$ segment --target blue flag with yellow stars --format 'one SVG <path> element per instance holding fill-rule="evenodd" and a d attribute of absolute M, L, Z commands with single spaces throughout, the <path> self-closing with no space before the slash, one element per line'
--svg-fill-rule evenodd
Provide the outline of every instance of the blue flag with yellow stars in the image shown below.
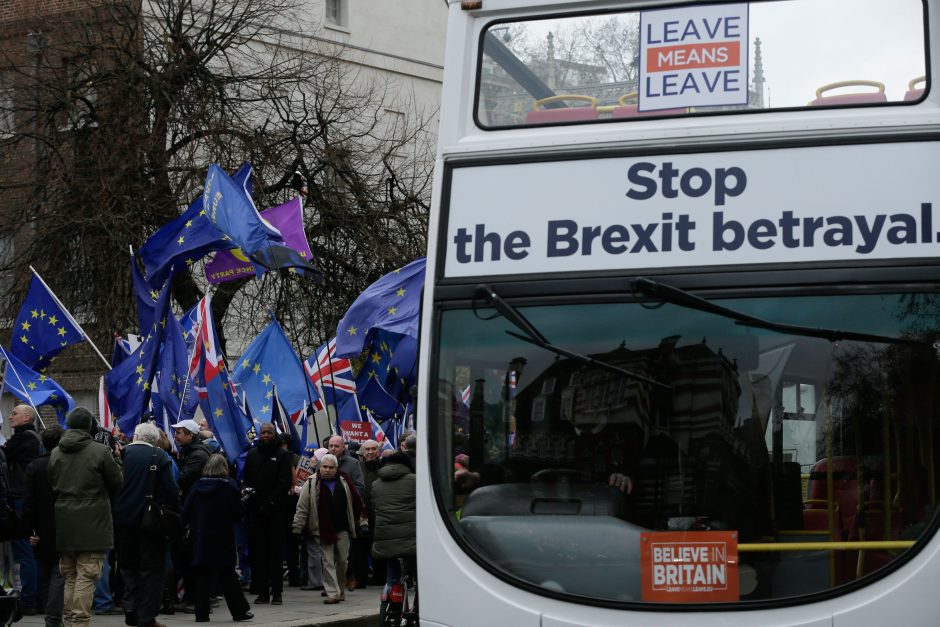
<path fill-rule="evenodd" d="M 349 357 L 359 355 L 363 350 L 368 333 L 373 328 L 386 330 L 417 338 L 420 302 L 425 272 L 426 259 L 422 257 L 399 269 L 384 276 L 364 290 L 349 308 L 337 327 L 337 357 Z"/>
<path fill-rule="evenodd" d="M 123 433 L 132 433 L 144 413 L 148 410 L 152 386 L 167 317 L 172 314 L 169 309 L 170 281 L 167 281 L 159 294 L 156 305 L 157 316 L 140 346 L 119 365 L 105 375 L 105 383 L 109 405 L 114 419 Z"/>
<path fill-rule="evenodd" d="M 388 372 L 383 384 L 386 391 L 400 403 L 411 403 L 411 387 L 417 382 L 418 339 L 405 335 L 397 344 L 388 364 Z"/>
<path fill-rule="evenodd" d="M 83 341 L 84 335 L 69 315 L 61 306 L 40 278 L 34 274 L 29 290 L 16 319 L 13 328 L 10 353 L 33 371 L 44 372 L 55 356 L 68 346 Z"/>
<path fill-rule="evenodd" d="M 200 404 L 213 432 L 219 441 L 228 459 L 232 462 L 251 445 L 249 434 L 252 430 L 253 426 L 241 407 L 232 387 L 227 369 L 223 366 L 220 370 L 219 374 L 205 383 L 205 396 L 200 399 Z"/>
<path fill-rule="evenodd" d="M 203 196 L 199 195 L 190 205 L 182 215 L 163 226 L 147 239 L 138 252 L 144 264 L 146 282 L 152 286 L 160 286 L 170 276 L 191 266 L 211 252 L 230 248 L 234 246 L 228 237 L 213 225 L 203 205 Z M 250 195 L 251 167 L 246 163 L 231 178 Z"/>
<path fill-rule="evenodd" d="M 157 298 L 159 297 L 159 291 L 152 288 L 144 279 L 140 271 L 135 258 L 132 254 L 130 259 L 131 267 L 132 285 L 138 316 L 140 335 L 145 336 L 152 327 L 156 314 L 155 310 Z"/>
<path fill-rule="evenodd" d="M 160 351 L 157 377 L 159 398 L 170 413 L 174 423 L 193 418 L 198 402 L 197 393 L 189 377 L 190 360 L 183 330 L 173 313 L 169 311 L 166 318 L 167 322 Z"/>
<path fill-rule="evenodd" d="M 317 398 L 317 394 L 306 375 L 302 364 L 276 319 L 267 326 L 245 350 L 232 373 L 232 379 L 246 395 L 253 414 L 262 422 L 271 422 L 273 405 L 274 385 L 277 385 L 278 394 L 287 412 L 293 415 Z"/>
<path fill-rule="evenodd" d="M 55 408 L 60 423 L 64 426 L 67 413 L 73 409 L 75 404 L 71 396 L 55 381 L 44 374 L 38 373 L 31 369 L 14 356 L 0 347 L 0 356 L 6 360 L 4 391 L 8 391 L 18 398 L 36 407 L 43 405 L 49 405 Z"/>
<path fill-rule="evenodd" d="M 356 384 L 357 388 L 366 384 L 368 380 L 375 378 L 380 382 L 384 383 L 390 372 L 391 368 L 390 363 L 398 344 L 404 336 L 400 334 L 380 329 L 374 329 L 369 333 L 362 365 L 356 376 Z"/>
<path fill-rule="evenodd" d="M 374 378 L 367 381 L 363 387 L 357 389 L 360 410 L 363 415 L 370 413 L 378 419 L 383 421 L 398 416 L 404 416 L 404 407 L 394 397 L 390 396 L 384 387 Z"/>
<path fill-rule="evenodd" d="M 214 227 L 232 239 L 232 244 L 228 247 L 237 247 L 250 256 L 272 244 L 279 244 L 282 238 L 281 232 L 262 216 L 255 206 L 245 185 L 231 177 L 217 164 L 211 164 L 208 171 L 203 196 L 203 207 Z"/>

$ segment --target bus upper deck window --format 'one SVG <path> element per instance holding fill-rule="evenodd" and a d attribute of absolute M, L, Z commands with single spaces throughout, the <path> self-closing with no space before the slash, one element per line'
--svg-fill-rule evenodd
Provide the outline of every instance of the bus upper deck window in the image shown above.
<path fill-rule="evenodd" d="M 553 125 L 635 121 L 693 115 L 839 107 L 902 105 L 919 102 L 930 88 L 926 73 L 925 9 L 921 0 L 903 0 L 887 3 L 871 0 L 785 0 L 709 6 L 732 7 L 741 12 L 733 28 L 724 28 L 701 7 L 686 6 L 572 15 L 551 15 L 489 23 L 483 33 L 477 85 L 476 122 L 484 129 Z M 675 12 L 659 30 L 651 25 L 666 12 Z"/>

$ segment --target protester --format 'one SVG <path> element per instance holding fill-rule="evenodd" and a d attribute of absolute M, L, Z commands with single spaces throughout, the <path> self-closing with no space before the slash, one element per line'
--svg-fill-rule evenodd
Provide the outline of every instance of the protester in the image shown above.
<path fill-rule="evenodd" d="M 295 451 L 294 440 L 290 434 L 283 433 L 278 436 L 279 446 L 287 452 L 290 457 L 292 473 L 290 488 L 285 502 L 284 513 L 285 554 L 287 566 L 288 587 L 300 587 L 300 540 L 290 532 L 293 518 L 295 512 L 298 495 L 294 488 L 297 482 L 297 474 L 300 455 Z"/>
<path fill-rule="evenodd" d="M 179 476 L 178 480 L 182 502 L 188 497 L 191 488 L 202 476 L 204 467 L 210 455 L 208 447 L 199 440 L 200 427 L 193 419 L 186 419 L 170 426 L 174 429 L 174 439 L 178 449 Z M 176 609 L 188 612 L 192 612 L 192 593 L 195 585 L 189 566 L 191 560 L 188 543 L 178 542 L 173 545 L 173 562 L 176 572 L 175 579 L 183 578 L 184 595 L 181 603 Z"/>
<path fill-rule="evenodd" d="M 412 458 L 405 452 L 399 451 L 388 457 L 382 459 L 378 473 L 379 477 L 372 486 L 372 495 L 375 511 L 375 527 L 373 536 L 372 553 L 374 557 L 387 560 L 386 586 L 390 585 L 401 576 L 398 558 L 405 558 L 407 573 L 416 576 L 416 483 Z"/>
<path fill-rule="evenodd" d="M 183 515 L 190 528 L 190 541 L 192 545 L 192 565 L 196 586 L 194 594 L 196 622 L 208 622 L 210 618 L 209 586 L 215 580 L 220 584 L 229 610 L 234 621 L 245 621 L 253 618 L 249 605 L 240 587 L 235 570 L 235 540 L 234 523 L 243 517 L 244 510 L 237 485 L 229 476 L 228 462 L 223 455 L 213 454 L 205 466 L 203 476 L 194 486 L 184 505 Z"/>
<path fill-rule="evenodd" d="M 22 515 L 24 498 L 26 497 L 26 469 L 41 454 L 41 442 L 35 427 L 37 416 L 34 408 L 29 405 L 17 405 L 11 412 L 9 418 L 14 434 L 3 446 L 7 461 L 9 477 L 9 504 Z M 18 567 L 21 582 L 20 601 L 22 610 L 25 615 L 34 615 L 40 606 L 37 565 L 29 539 L 21 538 L 10 541 L 14 561 Z"/>
<path fill-rule="evenodd" d="M 193 484 L 201 478 L 204 467 L 211 453 L 206 445 L 199 441 L 200 426 L 193 420 L 187 419 L 170 426 L 174 429 L 174 438 L 178 449 L 179 475 L 179 486 L 184 499 L 188 496 L 189 490 Z"/>
<path fill-rule="evenodd" d="M 45 612 L 45 627 L 59 627 L 62 621 L 64 585 L 64 580 L 59 569 L 59 555 L 56 548 L 55 500 L 48 474 L 48 466 L 51 453 L 58 445 L 65 430 L 57 424 L 52 424 L 41 432 L 42 445 L 46 452 L 31 463 L 26 469 L 26 494 L 24 505 L 23 522 L 33 531 L 30 540 L 38 566 L 39 582 L 39 600 Z"/>
<path fill-rule="evenodd" d="M 364 482 L 363 500 L 367 510 L 370 530 L 374 529 L 375 524 L 374 511 L 371 495 L 372 483 L 377 479 L 380 457 L 380 446 L 377 441 L 370 439 L 362 443 L 359 450 L 359 460 Z M 371 534 L 364 534 L 352 546 L 350 559 L 352 571 L 355 575 L 358 587 L 365 588 L 367 583 L 370 579 L 369 572 L 369 556 L 371 552 L 372 538 Z M 381 573 L 382 581 L 384 581 L 385 571 L 385 566 L 383 561 L 373 572 L 372 583 L 376 583 L 376 571 Z"/>
<path fill-rule="evenodd" d="M 205 417 L 200 416 L 195 419 L 200 429 L 199 435 L 199 441 L 206 446 L 211 455 L 221 452 L 221 446 L 211 430 L 208 422 Z"/>
<path fill-rule="evenodd" d="M 120 452 L 117 444 L 114 454 L 105 445 L 92 440 L 90 432 L 94 419 L 90 412 L 82 407 L 78 407 L 68 414 L 67 423 L 69 429 L 62 437 L 58 447 L 52 452 L 48 466 L 48 474 L 55 498 L 56 547 L 60 555 L 60 570 L 65 581 L 63 617 L 65 626 L 86 625 L 90 622 L 92 597 L 95 583 L 100 574 L 105 551 L 113 547 L 113 529 L 111 513 L 111 500 L 120 488 L 123 481 L 121 469 L 113 455 Z M 159 625 L 155 620 L 140 627 L 154 627 Z"/>
<path fill-rule="evenodd" d="M 179 490 L 173 472 L 173 462 L 159 446 L 160 430 L 152 423 L 143 423 L 136 426 L 133 442 L 123 450 L 124 482 L 116 497 L 113 512 L 118 560 L 125 587 L 124 610 L 126 624 L 153 625 L 161 605 L 166 568 L 167 540 L 163 536 L 141 528 L 141 523 L 150 495 L 154 504 L 180 512 Z"/>
<path fill-rule="evenodd" d="M 323 576 L 325 603 L 334 604 L 345 600 L 345 576 L 350 537 L 356 537 L 357 528 L 367 527 L 368 523 L 360 495 L 349 475 L 339 469 L 339 463 L 334 454 L 327 454 L 321 460 L 318 472 L 309 478 L 302 489 L 293 523 L 293 531 L 299 534 L 305 531 L 308 536 L 315 538 L 322 553 Z"/>
<path fill-rule="evenodd" d="M 263 423 L 260 430 L 260 440 L 257 446 L 249 451 L 246 457 L 244 472 L 244 485 L 251 490 L 248 506 L 248 528 L 252 562 L 252 588 L 258 596 L 254 604 L 281 604 L 283 584 L 281 570 L 285 536 L 284 519 L 287 496 L 291 486 L 291 462 L 289 454 L 279 446 L 275 428 L 272 423 Z"/>

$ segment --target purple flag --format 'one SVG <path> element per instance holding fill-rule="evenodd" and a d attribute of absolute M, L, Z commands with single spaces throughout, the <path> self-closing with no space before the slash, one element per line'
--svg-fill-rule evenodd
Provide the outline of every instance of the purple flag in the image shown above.
<path fill-rule="evenodd" d="M 284 204 L 264 210 L 261 215 L 281 232 L 284 244 L 295 250 L 306 260 L 312 261 L 312 252 L 307 241 L 303 226 L 302 198 L 298 196 Z M 205 274 L 211 285 L 256 275 L 255 267 L 241 250 L 237 248 L 217 252 L 213 260 L 205 265 Z"/>

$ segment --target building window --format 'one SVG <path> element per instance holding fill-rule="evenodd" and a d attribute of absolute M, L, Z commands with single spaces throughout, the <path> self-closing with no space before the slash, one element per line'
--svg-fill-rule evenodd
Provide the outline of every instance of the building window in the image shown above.
<path fill-rule="evenodd" d="M 325 13 L 327 25 L 347 27 L 347 0 L 325 0 Z"/>

